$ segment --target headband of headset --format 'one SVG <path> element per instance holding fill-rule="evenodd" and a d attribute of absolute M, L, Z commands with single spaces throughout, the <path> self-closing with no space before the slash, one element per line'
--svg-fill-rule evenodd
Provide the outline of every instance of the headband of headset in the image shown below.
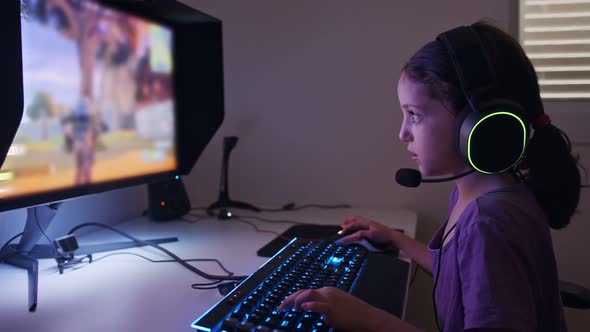
<path fill-rule="evenodd" d="M 480 173 L 493 174 L 505 172 L 513 168 L 523 156 L 528 135 L 528 124 L 525 120 L 523 108 L 518 103 L 501 97 L 499 88 L 496 83 L 495 72 L 487 55 L 483 48 L 482 43 L 477 33 L 470 27 L 461 26 L 440 34 L 437 38 L 444 46 L 457 75 L 460 87 L 466 99 L 466 106 L 460 111 L 458 116 L 456 138 L 458 151 L 467 163 Z"/>

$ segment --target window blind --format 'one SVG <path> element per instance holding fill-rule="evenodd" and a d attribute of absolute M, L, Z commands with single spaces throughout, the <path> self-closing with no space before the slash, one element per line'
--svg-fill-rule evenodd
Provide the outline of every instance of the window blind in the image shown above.
<path fill-rule="evenodd" d="M 520 24 L 519 41 L 536 69 L 543 99 L 590 99 L 590 0 L 520 0 L 519 14 L 520 18 Z"/>

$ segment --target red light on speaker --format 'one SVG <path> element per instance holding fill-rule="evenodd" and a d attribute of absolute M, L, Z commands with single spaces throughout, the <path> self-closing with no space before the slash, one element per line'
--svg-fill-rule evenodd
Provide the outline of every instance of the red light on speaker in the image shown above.
<path fill-rule="evenodd" d="M 162 206 L 165 206 L 166 205 L 165 201 L 163 201 L 159 204 Z"/>

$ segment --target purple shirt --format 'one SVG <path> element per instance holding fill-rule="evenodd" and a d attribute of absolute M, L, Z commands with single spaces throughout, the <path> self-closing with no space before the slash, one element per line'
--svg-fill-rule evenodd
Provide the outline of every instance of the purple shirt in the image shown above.
<path fill-rule="evenodd" d="M 532 331 L 567 331 L 558 288 L 558 280 L 556 264 L 546 216 L 527 187 L 523 184 L 487 193 L 469 203 L 457 221 L 454 234 L 443 248 L 439 279 L 436 291 L 436 305 L 440 323 L 444 332 L 461 331 L 478 328 L 502 328 L 525 332 Z M 439 251 L 446 223 L 436 233 L 428 246 L 434 278 L 437 272 Z M 454 206 L 458 198 L 458 191 L 456 187 L 450 197 L 450 209 Z"/>

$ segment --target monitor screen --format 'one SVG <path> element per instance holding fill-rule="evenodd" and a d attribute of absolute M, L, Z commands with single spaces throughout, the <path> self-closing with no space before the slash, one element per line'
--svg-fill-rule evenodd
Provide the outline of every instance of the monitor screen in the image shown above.
<path fill-rule="evenodd" d="M 86 0 L 21 0 L 21 30 L 23 97 L 23 114 L 21 122 L 0 173 L 0 201 L 34 197 L 40 197 L 37 203 L 42 203 L 51 193 L 62 192 L 61 198 L 72 197 L 83 192 L 96 192 L 95 188 L 127 180 L 165 174 L 172 174 L 178 167 L 175 126 L 173 30 L 161 23 L 127 13 L 94 1 Z"/>

